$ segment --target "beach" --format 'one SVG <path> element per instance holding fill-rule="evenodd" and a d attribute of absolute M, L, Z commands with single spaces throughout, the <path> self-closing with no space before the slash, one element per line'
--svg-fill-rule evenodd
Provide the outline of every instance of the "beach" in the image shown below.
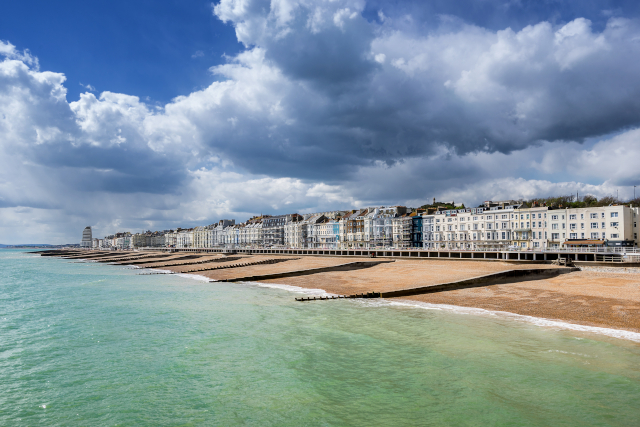
<path fill-rule="evenodd" d="M 640 269 L 584 267 L 582 271 L 577 271 L 555 277 L 501 284 L 488 284 L 477 287 L 391 298 L 398 301 L 417 301 L 434 304 L 443 304 L 506 312 L 584 325 L 640 332 Z M 312 274 L 295 274 L 291 277 L 262 278 L 256 281 L 268 284 L 279 284 L 311 289 L 321 289 L 331 294 L 350 295 L 371 292 L 387 292 L 452 282 L 509 270 L 536 268 L 554 268 L 552 264 L 541 264 L 488 261 L 380 259 L 381 263 L 375 266 L 344 271 L 324 271 Z M 155 258 L 149 254 L 139 261 L 139 267 L 179 273 L 197 274 L 215 281 L 235 281 L 258 276 L 262 277 L 290 272 L 301 272 L 311 269 L 329 269 L 349 263 L 372 262 L 370 258 L 348 257 L 249 255 L 192 254 L 177 253 L 173 254 L 160 254 Z M 108 258 L 116 259 L 133 255 L 107 254 Z"/>

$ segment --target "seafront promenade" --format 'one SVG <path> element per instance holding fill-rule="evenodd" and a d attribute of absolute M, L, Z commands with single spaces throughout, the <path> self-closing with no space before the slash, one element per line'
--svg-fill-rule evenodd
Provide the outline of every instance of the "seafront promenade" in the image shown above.
<path fill-rule="evenodd" d="M 223 254 L 235 253 L 250 255 L 295 255 L 345 257 L 364 257 L 417 258 L 422 259 L 426 258 L 475 260 L 492 261 L 525 261 L 544 262 L 553 261 L 563 258 L 574 262 L 603 263 L 602 265 L 612 262 L 636 263 L 640 267 L 640 255 L 633 248 L 623 251 L 618 248 L 597 248 L 597 250 L 569 250 L 565 249 L 538 251 L 458 250 L 432 250 L 412 249 L 408 250 L 390 249 L 369 249 L 347 250 L 319 249 L 272 249 L 227 247 L 229 248 L 173 248 L 165 250 L 172 252 Z M 159 248 L 143 248 L 139 250 L 157 252 Z"/>
<path fill-rule="evenodd" d="M 480 258 L 433 256 L 419 256 L 434 252 L 420 251 L 392 251 L 387 257 L 378 254 L 374 257 L 352 253 L 342 254 L 308 253 L 323 251 L 307 250 L 260 250 L 268 253 L 248 253 L 244 250 L 220 252 L 182 250 L 178 251 L 40 251 L 40 255 L 61 257 L 73 262 L 92 262 L 107 263 L 140 270 L 139 274 L 196 274 L 207 278 L 212 282 L 231 282 L 246 281 L 289 285 L 313 289 L 322 289 L 331 294 L 344 295 L 364 294 L 373 292 L 391 296 L 396 301 L 408 300 L 488 309 L 594 326 L 607 327 L 640 332 L 640 270 L 635 263 L 619 262 L 575 261 L 578 267 L 564 269 L 555 264 L 553 260 L 499 258 L 500 253 L 493 252 L 493 258 Z"/>

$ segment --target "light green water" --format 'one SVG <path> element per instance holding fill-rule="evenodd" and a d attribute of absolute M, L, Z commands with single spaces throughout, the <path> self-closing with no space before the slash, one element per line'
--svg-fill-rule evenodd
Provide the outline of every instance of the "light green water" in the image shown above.
<path fill-rule="evenodd" d="M 292 292 L 249 285 L 206 283 L 169 275 L 138 276 L 135 271 L 100 264 L 84 264 L 0 250 L 0 425 L 76 425 L 101 426 L 112 425 L 401 426 L 640 426 L 640 344 L 577 332 L 553 330 L 496 316 L 475 316 L 442 311 L 392 306 L 382 301 L 335 301 L 296 303 Z"/>

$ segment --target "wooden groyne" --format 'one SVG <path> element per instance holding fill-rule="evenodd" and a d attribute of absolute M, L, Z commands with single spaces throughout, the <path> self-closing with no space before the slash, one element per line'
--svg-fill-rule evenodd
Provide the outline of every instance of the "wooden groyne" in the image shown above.
<path fill-rule="evenodd" d="M 300 298 L 295 298 L 296 301 L 311 301 L 320 300 L 343 299 L 366 298 L 380 298 L 380 292 L 371 292 L 369 293 L 363 294 L 346 295 L 328 296 Z"/>
<path fill-rule="evenodd" d="M 269 264 L 273 264 L 300 259 L 298 258 L 289 258 L 285 259 L 270 259 L 238 264 L 224 265 L 219 266 L 196 269 L 170 273 L 166 272 L 151 272 L 139 273 L 139 275 L 152 274 L 173 274 L 177 273 L 181 274 L 185 274 L 197 272 L 235 268 L 246 267 L 258 265 Z"/>
<path fill-rule="evenodd" d="M 390 298 L 430 293 L 484 286 L 499 284 L 513 283 L 517 283 L 525 281 L 538 280 L 578 271 L 578 268 L 567 267 L 567 268 L 526 269 L 509 270 L 476 277 L 452 282 L 421 287 L 405 289 L 381 293 L 381 297 L 386 298 Z"/>
<path fill-rule="evenodd" d="M 391 298 L 409 296 L 453 290 L 494 285 L 498 284 L 515 283 L 534 280 L 538 280 L 557 276 L 563 274 L 579 271 L 579 268 L 571 267 L 565 268 L 527 269 L 509 270 L 457 281 L 420 287 L 404 289 L 386 292 L 370 292 L 366 294 L 359 294 L 347 296 L 340 296 L 343 298 Z M 310 299 L 300 299 L 296 298 L 296 301 L 310 301 Z"/>
<path fill-rule="evenodd" d="M 394 260 L 382 260 L 378 261 L 364 261 L 352 262 L 333 266 L 314 268 L 285 272 L 267 274 L 241 277 L 238 278 L 222 279 L 218 281 L 222 282 L 245 282 L 292 277 L 316 274 L 319 273 L 339 271 L 349 271 L 372 267 L 384 263 L 394 262 Z"/>
<path fill-rule="evenodd" d="M 129 260 L 121 261 L 115 261 L 120 265 L 141 265 L 146 264 L 166 262 L 179 261 L 183 261 L 202 258 L 196 255 L 178 256 L 167 260 L 163 259 L 175 255 L 171 254 L 172 255 L 160 255 L 146 258 L 146 259 Z"/>
<path fill-rule="evenodd" d="M 150 268 L 157 268 L 172 267 L 188 265 L 192 265 L 212 263 L 226 262 L 230 262 L 239 260 L 244 257 L 225 257 L 223 258 L 215 258 L 200 260 L 194 260 L 186 262 L 170 263 L 169 262 L 174 260 L 166 261 L 168 262 L 164 264 L 155 266 Z M 140 268 L 148 268 L 140 264 L 146 264 L 159 263 L 164 261 L 144 261 L 139 263 L 121 264 L 124 265 L 133 265 L 140 266 Z"/>

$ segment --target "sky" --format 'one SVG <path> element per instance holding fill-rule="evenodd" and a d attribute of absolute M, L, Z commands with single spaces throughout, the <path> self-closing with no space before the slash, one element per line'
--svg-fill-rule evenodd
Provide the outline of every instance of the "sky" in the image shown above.
<path fill-rule="evenodd" d="M 210 224 L 229 217 L 241 221 L 258 214 L 304 213 L 382 205 L 420 206 L 435 199 L 475 206 L 485 201 L 573 194 L 631 198 L 640 180 L 640 5 L 638 1 L 491 0 L 373 1 L 357 0 L 181 0 L 22 1 L 0 4 L 0 244 L 80 242 L 84 226 L 92 226 L 96 238 L 119 231 L 135 232 Z"/>

